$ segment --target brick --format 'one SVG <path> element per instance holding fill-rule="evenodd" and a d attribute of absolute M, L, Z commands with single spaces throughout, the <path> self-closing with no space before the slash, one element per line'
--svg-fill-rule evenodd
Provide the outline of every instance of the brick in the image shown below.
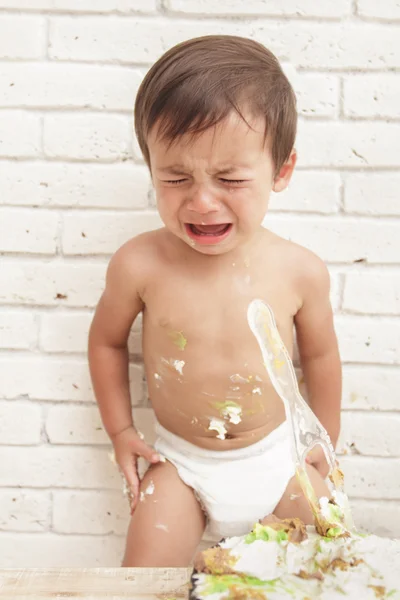
<path fill-rule="evenodd" d="M 31 60 L 43 57 L 45 54 L 45 46 L 46 40 L 45 35 L 45 20 L 43 17 L 35 16 L 6 15 L 2 14 L 0 22 L 0 57 L 10 59 L 27 59 Z"/>
<path fill-rule="evenodd" d="M 318 122 L 310 120 L 304 121 L 300 120 L 297 144 L 299 159 L 299 165 L 303 167 L 360 167 L 364 168 L 385 167 L 395 167 L 400 165 L 400 124 L 396 123 L 372 122 Z"/>
<path fill-rule="evenodd" d="M 359 412 L 347 411 L 342 414 L 341 432 L 337 447 L 339 452 L 347 454 L 358 453 L 364 456 L 389 457 L 400 457 L 400 450 L 398 442 L 398 433 L 400 425 L 400 414 L 384 413 L 369 413 Z"/>
<path fill-rule="evenodd" d="M 388 273 L 349 273 L 345 275 L 345 281 L 342 310 L 358 314 L 400 314 L 400 272 Z"/>
<path fill-rule="evenodd" d="M 320 23 L 295 21 L 290 21 L 267 25 L 262 22 L 251 22 L 246 24 L 244 28 L 250 36 L 265 44 L 269 48 L 280 58 L 284 58 L 294 65 L 304 68 L 333 70 L 334 69 L 382 69 L 399 66 L 400 60 L 400 48 L 395 44 L 398 37 L 398 29 L 395 25 L 379 24 L 360 22 Z"/>
<path fill-rule="evenodd" d="M 87 349 L 87 341 L 90 324 L 92 320 L 92 313 L 79 314 L 75 312 L 69 313 L 50 313 L 41 315 L 40 330 L 40 348 L 46 352 L 67 352 L 84 353 Z"/>
<path fill-rule="evenodd" d="M 0 360 L 0 396 L 12 399 L 23 395 L 32 399 L 45 400 L 92 401 L 93 397 L 87 364 L 85 360 L 52 359 L 42 358 L 30 358 L 6 359 Z"/>
<path fill-rule="evenodd" d="M 49 34 L 50 41 L 49 50 L 50 57 L 54 59 L 60 59 L 110 62 L 117 60 L 122 63 L 151 64 L 161 56 L 166 49 L 183 40 L 202 35 L 216 33 L 229 33 L 229 27 L 223 23 L 211 24 L 199 21 L 196 23 L 175 21 L 173 27 L 168 27 L 168 22 L 160 19 L 152 19 L 151 29 L 147 20 L 127 17 L 123 19 L 112 17 L 105 19 L 100 17 L 76 18 L 54 17 L 50 19 Z M 243 32 L 243 27 L 233 27 L 232 33 Z"/>
<path fill-rule="evenodd" d="M 4 531 L 25 532 L 42 532 L 49 528 L 50 522 L 51 499 L 49 492 L 38 491 L 27 489 L 22 490 L 18 489 L 0 489 L 0 504 L 2 508 L 0 516 L 0 530 Z"/>
<path fill-rule="evenodd" d="M 140 21 L 136 18 L 125 17 L 123 20 L 115 17 L 109 17 L 105 19 L 101 17 L 77 18 L 54 17 L 49 20 L 49 36 L 50 40 L 49 51 L 49 56 L 54 59 L 109 61 L 116 60 L 127 63 L 150 63 L 157 59 L 164 51 L 163 40 L 157 35 L 160 31 L 160 24 L 154 21 L 150 32 L 148 21 Z"/>
<path fill-rule="evenodd" d="M 347 117 L 359 117 L 380 118 L 384 117 L 395 118 L 400 118 L 400 109 L 398 101 L 400 93 L 400 76 L 397 74 L 385 74 L 373 75 L 369 74 L 357 75 L 353 75 L 350 77 L 344 77 L 344 84 L 343 94 L 344 102 L 344 112 Z"/>
<path fill-rule="evenodd" d="M 110 443 L 108 436 L 103 427 L 98 406 L 83 406 L 61 405 L 59 406 L 49 407 L 47 414 L 45 425 L 47 434 L 52 444 L 62 444 L 109 445 Z M 150 445 L 154 440 L 154 422 L 153 411 L 148 408 L 134 408 L 133 412 L 133 416 L 136 427 L 146 435 L 146 440 Z"/>
<path fill-rule="evenodd" d="M 94 397 L 90 382 L 87 360 L 70 359 L 65 356 L 62 360 L 52 358 L 43 357 L 29 359 L 25 358 L 0 360 L 0 397 L 11 399 L 24 395 L 31 399 L 57 401 L 93 401 Z M 141 365 L 131 364 L 129 371 L 131 386 L 132 405 L 140 404 L 143 399 L 143 369 Z"/>
<path fill-rule="evenodd" d="M 219 15 L 223 16 L 234 15 L 246 15 L 244 16 L 258 15 L 264 17 L 277 15 L 282 16 L 308 17 L 312 16 L 329 18 L 330 17 L 338 17 L 350 14 L 351 4 L 349 0 L 343 0 L 333 3 L 322 3 L 317 0 L 308 0 L 300 3 L 296 0 L 290 0 L 283 3 L 277 3 L 272 0 L 253 0 L 250 3 L 244 4 L 239 0 L 220 0 L 217 4 L 211 0 L 166 0 L 166 5 L 167 11 L 208 16 L 211 15 Z"/>
<path fill-rule="evenodd" d="M 40 533 L 22 534 L 6 533 L 0 532 L 0 543 L 2 550 L 2 568 L 56 568 L 74 567 L 81 569 L 83 564 L 86 568 L 95 567 L 120 567 L 124 548 L 124 538 L 115 536 L 58 535 L 53 533 Z M 59 591 L 59 596 L 68 594 L 69 589 L 66 585 L 65 592 Z M 39 596 L 37 590 L 34 597 L 38 600 L 44 600 L 44 596 Z"/>
<path fill-rule="evenodd" d="M 116 115 L 87 114 L 71 115 L 44 116 L 44 150 L 47 157 L 54 158 L 116 161 L 131 158 L 131 150 L 132 138 L 130 122 L 130 118 Z"/>
<path fill-rule="evenodd" d="M 30 486 L 37 488 L 58 487 L 92 489 L 90 488 L 121 489 L 120 475 L 108 456 L 109 448 L 91 447 L 55 446 L 43 445 L 29 448 L 0 446 L 0 478 L 3 486 L 26 486 L 28 481 Z"/>
<path fill-rule="evenodd" d="M 81 212 L 70 212 L 64 215 L 64 222 L 62 244 L 64 255 L 112 254 L 126 241 L 145 231 L 156 229 L 163 225 L 159 216 L 155 211 L 108 213 L 93 212 L 85 214 Z"/>
<path fill-rule="evenodd" d="M 325 173 L 317 171 L 295 171 L 288 187 L 284 192 L 276 193 L 272 193 L 269 210 L 275 211 L 302 212 L 306 213 L 311 212 L 327 214 L 337 213 L 340 199 L 339 195 L 341 183 L 340 177 L 338 173 Z"/>
<path fill-rule="evenodd" d="M 351 316 L 338 316 L 335 320 L 335 325 L 339 343 L 342 362 L 361 363 L 390 364 L 400 364 L 400 324 L 399 319 L 389 319 L 389 318 L 377 320 L 372 318 Z"/>
<path fill-rule="evenodd" d="M 56 491 L 54 495 L 53 522 L 53 531 L 58 533 L 104 535 L 115 534 L 125 536 L 129 523 L 129 506 L 127 498 L 123 496 L 122 492 L 102 492 L 78 491 L 74 492 Z"/>
<path fill-rule="evenodd" d="M 82 263 L 68 264 L 57 260 L 44 263 L 36 261 L 25 262 L 21 259 L 17 262 L 11 259 L 3 258 L 0 273 L 0 302 L 30 305 L 55 306 L 60 305 L 72 307 L 94 307 L 97 303 L 104 288 L 104 283 L 106 264 L 86 264 Z M 12 286 L 8 285 L 11 280 L 13 282 Z"/>
<path fill-rule="evenodd" d="M 357 11 L 360 16 L 367 17 L 371 17 L 375 19 L 387 19 L 392 21 L 396 19 L 400 19 L 400 6 L 398 0 L 387 0 L 383 3 L 380 3 L 375 0 L 358 0 Z"/>
<path fill-rule="evenodd" d="M 42 419 L 40 406 L 31 403 L 14 401 L 12 402 L 0 402 L 0 435 L 1 445 L 23 445 L 40 444 L 41 440 L 41 425 Z"/>
<path fill-rule="evenodd" d="M 150 178 L 147 168 L 130 163 L 112 164 L 83 164 L 50 162 L 46 163 L 32 163 L 26 162 L 22 171 L 20 163 L 1 161 L 0 166 L 0 203 L 23 206 L 50 206 L 90 208 L 119 208 L 134 209 L 145 208 L 149 205 L 148 197 L 150 186 Z"/>
<path fill-rule="evenodd" d="M 351 263 L 361 258 L 370 263 L 392 263 L 397 264 L 400 253 L 400 237 L 398 233 L 398 223 L 386 221 L 377 222 L 370 220 L 331 217 L 327 218 L 309 217 L 305 218 L 270 215 L 267 214 L 264 225 L 278 234 L 310 249 L 320 256 L 323 260 L 333 263 Z"/>
<path fill-rule="evenodd" d="M 101 420 L 100 412 L 97 406 L 73 406 L 64 404 L 59 406 L 49 407 L 45 423 L 46 432 L 51 444 L 86 444 L 109 445 L 109 439 L 103 427 Z"/>
<path fill-rule="evenodd" d="M 368 173 L 346 174 L 344 181 L 344 208 L 347 213 L 365 214 L 372 215 L 400 215 L 400 205 L 398 191 L 400 188 L 400 176 L 398 173 L 387 172 L 383 173 Z"/>
<path fill-rule="evenodd" d="M 400 370 L 397 368 L 370 366 L 352 366 L 344 365 L 343 370 L 343 409 L 348 410 L 391 411 L 396 411 L 399 409 L 398 400 L 398 391 L 400 388 Z"/>
<path fill-rule="evenodd" d="M 156 12 L 157 7 L 156 0 L 146 0 L 145 4 L 142 0 L 96 0 L 96 4 L 89 0 L 0 0 L 0 7 L 6 8 L 30 10 L 51 10 L 51 12 L 61 11 L 76 12 L 90 12 L 105 13 L 110 12 L 127 13 L 136 12 L 148 14 Z"/>
<path fill-rule="evenodd" d="M 35 347 L 37 338 L 37 327 L 35 315 L 21 311 L 14 311 L 9 310 L 0 312 L 0 348 L 9 349 L 32 349 Z"/>
<path fill-rule="evenodd" d="M 153 18 L 149 28 L 149 20 L 139 17 L 131 18 L 127 16 L 122 19 L 112 16 L 106 18 L 94 16 L 81 18 L 54 17 L 50 19 L 49 34 L 50 41 L 49 54 L 52 59 L 67 60 L 113 62 L 117 61 L 123 64 L 152 64 L 169 48 L 182 41 L 203 35 L 212 34 L 221 34 L 244 35 L 251 34 L 253 27 L 244 27 L 239 23 L 210 22 L 206 20 L 174 20 L 172 28 L 169 20 L 162 18 Z"/>
<path fill-rule="evenodd" d="M 17 110 L 13 111 L 7 111 L 5 110 L 0 112 L 0 157 L 34 157 L 40 154 L 41 148 L 40 133 L 40 117 L 26 112 Z"/>
<path fill-rule="evenodd" d="M 54 0 L 54 10 L 68 10 L 94 12 L 112 12 L 127 13 L 136 12 L 149 14 L 157 12 L 157 5 L 156 0 L 146 0 L 146 3 L 141 0 L 97 0 L 95 6 L 91 0 Z"/>
<path fill-rule="evenodd" d="M 360 531 L 373 534 L 384 537 L 396 538 L 400 538 L 400 506 L 398 502 L 390 501 L 380 501 L 362 500 L 359 499 L 350 501 L 356 526 Z"/>
<path fill-rule="evenodd" d="M 60 59 L 94 61 L 152 64 L 166 50 L 181 41 L 201 35 L 222 34 L 240 35 L 253 38 L 263 43 L 281 59 L 289 62 L 295 67 L 318 69 L 381 69 L 400 66 L 400 48 L 397 43 L 398 37 L 398 28 L 387 24 L 347 23 L 316 23 L 296 21 L 269 23 L 259 20 L 238 20 L 231 22 L 203 20 L 191 21 L 184 19 L 176 19 L 172 28 L 165 19 L 152 19 L 150 32 L 148 20 L 128 17 L 121 19 L 110 17 L 106 19 L 99 17 L 69 19 L 55 16 L 50 23 L 50 57 Z"/>
<path fill-rule="evenodd" d="M 0 75 L 0 106 L 5 107 L 86 108 L 106 110 L 132 110 L 135 97 L 143 75 L 137 70 L 133 70 L 125 67 L 97 65 L 41 63 L 34 64 L 28 63 L 10 63 L 2 65 Z M 34 80 L 36 85 L 31 85 Z"/>
<path fill-rule="evenodd" d="M 57 247 L 58 223 L 58 216 L 56 213 L 42 209 L 41 210 L 29 209 L 14 209 L 2 207 L 1 211 L 0 228 L 0 250 L 4 252 L 30 253 L 41 254 L 55 254 Z"/>
<path fill-rule="evenodd" d="M 343 456 L 340 461 L 340 466 L 345 475 L 345 489 L 349 496 L 354 498 L 371 499 L 387 499 L 396 500 L 400 499 L 400 460 L 396 458 L 378 458 L 354 456 Z"/>
<path fill-rule="evenodd" d="M 337 116 L 339 107 L 339 79 L 335 76 L 327 74 L 298 74 L 296 71 L 292 74 L 288 73 L 288 69 L 284 69 L 294 89 L 297 99 L 297 109 L 299 114 L 304 116 L 333 118 Z"/>

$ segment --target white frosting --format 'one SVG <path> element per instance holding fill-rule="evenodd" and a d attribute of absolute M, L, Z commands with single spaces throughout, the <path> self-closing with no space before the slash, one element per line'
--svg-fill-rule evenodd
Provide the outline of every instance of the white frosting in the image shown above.
<path fill-rule="evenodd" d="M 229 406 L 225 407 L 222 411 L 223 416 L 227 417 L 231 423 L 236 424 L 240 423 L 241 421 L 242 408 L 238 405 L 236 406 Z"/>
<path fill-rule="evenodd" d="M 209 425 L 208 429 L 210 430 L 214 430 L 218 432 L 217 438 L 224 440 L 227 432 L 224 421 L 216 418 L 212 418 Z"/>
<path fill-rule="evenodd" d="M 230 376 L 230 380 L 234 383 L 248 383 L 249 381 L 250 380 L 246 378 L 237 373 L 235 374 Z"/>
<path fill-rule="evenodd" d="M 185 364 L 185 361 L 183 360 L 173 360 L 172 363 L 173 366 L 177 372 L 181 375 L 183 375 L 183 368 Z"/>
<path fill-rule="evenodd" d="M 155 487 L 153 481 L 151 480 L 149 484 L 145 490 L 140 492 L 140 502 L 144 502 L 146 497 L 146 495 L 151 495 L 154 493 Z"/>
<path fill-rule="evenodd" d="M 147 495 L 152 495 L 154 493 L 155 487 L 153 482 L 152 480 L 144 492 Z"/>

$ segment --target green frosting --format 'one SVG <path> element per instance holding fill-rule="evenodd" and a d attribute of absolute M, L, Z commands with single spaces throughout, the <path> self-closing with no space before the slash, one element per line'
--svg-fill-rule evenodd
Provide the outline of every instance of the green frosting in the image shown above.
<path fill-rule="evenodd" d="M 253 529 L 245 538 L 245 543 L 250 544 L 257 540 L 266 541 L 275 541 L 279 542 L 288 540 L 288 536 L 286 532 L 282 530 L 276 530 L 271 527 L 267 525 L 261 525 L 260 523 L 256 523 Z"/>
<path fill-rule="evenodd" d="M 239 404 L 233 401 L 226 401 L 222 402 L 216 402 L 212 404 L 219 410 L 224 410 L 228 408 L 235 408 L 240 409 L 241 407 Z"/>
<path fill-rule="evenodd" d="M 226 575 L 222 575 L 216 576 L 212 575 L 208 575 L 206 579 L 206 588 L 204 591 L 205 594 L 213 594 L 222 593 L 229 590 L 233 585 L 238 589 L 245 590 L 249 588 L 260 587 L 266 587 L 270 590 L 276 580 L 264 581 L 252 576 Z"/>
<path fill-rule="evenodd" d="M 326 535 L 329 538 L 333 538 L 338 536 L 342 534 L 343 532 L 343 528 L 341 527 L 334 527 L 327 530 Z"/>
<path fill-rule="evenodd" d="M 344 514 L 342 509 L 337 505 L 331 504 L 331 502 L 328 506 L 329 519 L 335 522 L 342 522 L 344 518 Z"/>

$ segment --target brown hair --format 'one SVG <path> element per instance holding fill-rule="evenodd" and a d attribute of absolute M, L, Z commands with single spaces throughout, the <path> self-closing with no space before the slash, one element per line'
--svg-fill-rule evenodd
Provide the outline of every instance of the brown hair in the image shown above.
<path fill-rule="evenodd" d="M 241 111 L 245 105 L 254 116 L 265 116 L 265 140 L 268 135 L 271 141 L 272 156 L 276 174 L 289 157 L 295 141 L 297 118 L 295 94 L 276 57 L 260 43 L 241 37 L 225 35 L 212 35 L 192 39 L 179 44 L 167 51 L 149 70 L 139 88 L 135 104 L 135 129 L 138 141 L 146 163 L 151 168 L 147 139 L 152 128 L 157 123 L 159 137 L 172 143 L 185 133 L 200 133 L 222 121 L 233 109 L 246 121 Z"/>

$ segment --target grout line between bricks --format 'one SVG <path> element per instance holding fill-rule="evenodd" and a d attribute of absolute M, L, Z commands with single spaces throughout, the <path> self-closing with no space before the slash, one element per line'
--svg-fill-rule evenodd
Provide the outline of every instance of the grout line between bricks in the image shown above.
<path fill-rule="evenodd" d="M 117 9 L 105 11 L 92 11 L 59 10 L 27 8 L 23 9 L 1 8 L 1 14 L 21 17 L 35 15 L 53 17 L 63 19 L 73 17 L 80 19 L 100 18 L 105 20 L 110 17 L 118 18 L 122 19 L 127 18 L 140 18 L 143 20 L 154 20 L 158 17 L 166 17 L 170 21 L 174 20 L 199 21 L 222 21 L 235 23 L 244 19 L 255 22 L 266 21 L 290 23 L 291 21 L 296 22 L 309 22 L 323 24 L 339 23 L 348 16 L 345 13 L 333 16 L 321 15 L 303 15 L 296 13 L 285 14 L 269 13 L 262 12 L 256 13 L 241 12 L 227 13 L 222 12 L 218 14 L 203 12 L 187 12 L 170 9 L 165 5 L 165 0 L 156 0 L 156 11 L 146 12 L 136 10 L 122 11 Z M 379 23 L 379 18 L 375 20 Z"/>

